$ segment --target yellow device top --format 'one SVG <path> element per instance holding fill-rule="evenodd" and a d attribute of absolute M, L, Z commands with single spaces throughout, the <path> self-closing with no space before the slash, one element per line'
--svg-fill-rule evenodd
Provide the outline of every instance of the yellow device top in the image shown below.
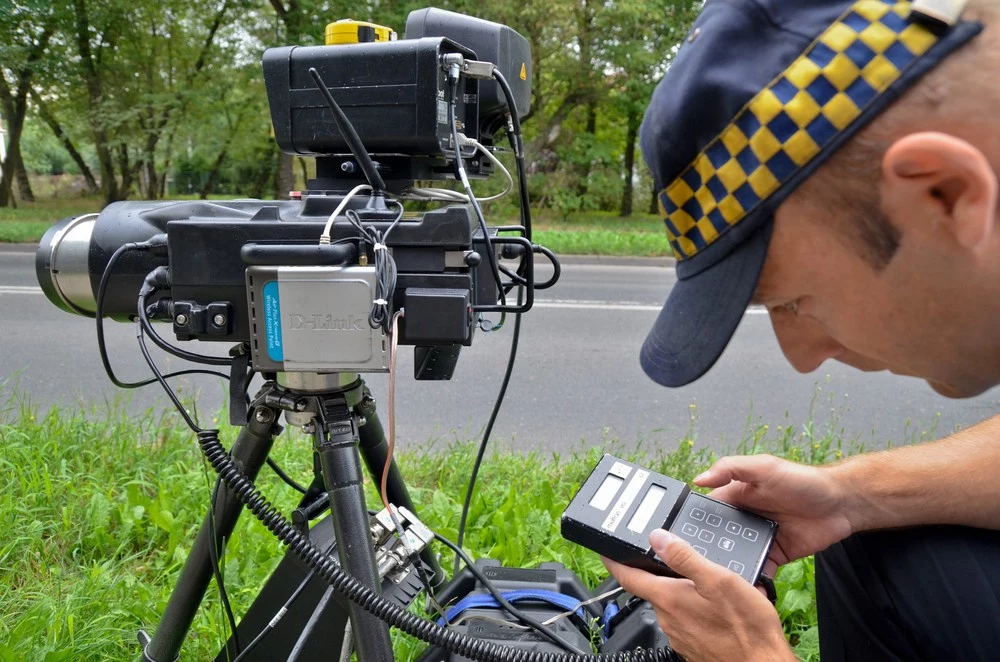
<path fill-rule="evenodd" d="M 342 19 L 327 25 L 325 29 L 325 45 L 353 44 L 357 43 L 394 41 L 398 38 L 396 32 L 388 27 L 368 22 L 349 19 Z"/>

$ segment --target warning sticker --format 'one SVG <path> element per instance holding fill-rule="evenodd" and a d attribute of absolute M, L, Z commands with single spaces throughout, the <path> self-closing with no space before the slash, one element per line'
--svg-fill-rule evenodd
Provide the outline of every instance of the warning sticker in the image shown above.
<path fill-rule="evenodd" d="M 519 76 L 521 80 L 527 80 L 527 78 L 526 63 L 522 63 L 522 66 L 520 70 L 520 74 Z"/>

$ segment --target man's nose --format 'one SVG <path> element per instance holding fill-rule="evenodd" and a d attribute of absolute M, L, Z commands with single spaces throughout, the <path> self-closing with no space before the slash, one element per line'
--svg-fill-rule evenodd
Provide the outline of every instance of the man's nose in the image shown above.
<path fill-rule="evenodd" d="M 779 344 L 786 358 L 795 369 L 802 373 L 812 372 L 828 359 L 837 357 L 844 351 L 844 347 L 831 337 L 823 327 L 813 318 L 805 316 L 798 316 L 779 309 L 768 311 Z"/>

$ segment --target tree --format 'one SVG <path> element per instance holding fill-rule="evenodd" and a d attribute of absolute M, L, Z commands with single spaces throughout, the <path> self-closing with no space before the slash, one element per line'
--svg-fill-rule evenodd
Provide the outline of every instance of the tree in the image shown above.
<path fill-rule="evenodd" d="M 28 107 L 28 98 L 36 71 L 40 65 L 54 31 L 54 13 L 41 2 L 24 3 L 11 3 L 7 11 L 0 11 L 0 69 L 0 107 L 8 123 L 6 157 L 0 167 L 0 207 L 13 206 L 12 184 L 16 176 L 23 197 L 32 198 L 20 150 L 20 143 Z"/>

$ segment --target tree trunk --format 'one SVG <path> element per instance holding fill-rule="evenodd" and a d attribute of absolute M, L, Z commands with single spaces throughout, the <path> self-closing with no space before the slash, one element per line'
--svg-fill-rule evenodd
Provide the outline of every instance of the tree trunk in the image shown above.
<path fill-rule="evenodd" d="M 659 214 L 658 193 L 660 192 L 656 189 L 655 184 L 650 187 L 651 194 L 649 206 L 648 211 L 649 214 Z"/>
<path fill-rule="evenodd" d="M 91 170 L 59 123 L 49 107 L 36 94 L 32 95 L 40 115 L 66 150 L 81 172 L 85 180 L 88 194 L 93 195 L 98 191 L 98 185 Z"/>
<path fill-rule="evenodd" d="M 172 161 L 174 138 L 176 134 L 176 125 L 168 132 L 166 154 L 163 168 L 158 183 L 159 199 L 164 199 L 167 195 L 166 188 L 168 176 L 169 177 Z"/>
<path fill-rule="evenodd" d="M 288 194 L 294 187 L 293 159 L 292 155 L 280 151 L 278 161 L 278 165 L 274 179 L 274 195 L 275 199 L 282 200 L 288 199 Z"/>
<path fill-rule="evenodd" d="M 639 111 L 635 108 L 630 108 L 627 121 L 627 133 L 624 148 L 624 181 L 619 216 L 624 217 L 632 216 L 633 211 L 633 186 L 635 151 L 639 122 Z"/>
<path fill-rule="evenodd" d="M 20 150 L 20 145 L 16 145 L 16 160 L 13 164 L 15 178 L 17 183 L 20 200 L 28 202 L 34 202 L 35 198 L 33 193 Z"/>
<path fill-rule="evenodd" d="M 274 152 L 272 152 L 267 160 L 269 165 L 264 166 L 259 163 L 255 173 L 255 178 L 250 184 L 247 197 L 258 199 L 263 197 L 264 191 L 271 176 L 275 172 L 273 170 L 276 159 Z"/>
<path fill-rule="evenodd" d="M 0 105 L 8 117 L 8 142 L 6 159 L 0 167 L 3 171 L 0 175 L 0 207 L 13 205 L 12 185 L 15 177 L 23 196 L 33 199 L 20 154 L 20 143 L 27 106 L 27 97 L 31 89 L 31 81 L 34 71 L 34 65 L 42 56 L 54 30 L 51 24 L 44 27 L 38 41 L 34 43 L 29 53 L 24 67 L 16 73 L 16 87 L 13 91 L 0 70 Z"/>
<path fill-rule="evenodd" d="M 302 189 L 308 189 L 308 165 L 306 159 L 302 157 L 298 157 L 296 160 L 298 161 L 301 171 L 303 185 L 302 183 Z"/>
<path fill-rule="evenodd" d="M 142 166 L 143 176 L 141 184 L 144 189 L 143 195 L 146 199 L 153 200 L 158 199 L 159 187 L 159 176 L 157 173 L 155 162 L 155 152 L 148 152 Z"/>
<path fill-rule="evenodd" d="M 597 100 L 591 100 L 587 106 L 587 115 L 586 134 L 589 136 L 588 141 L 588 153 L 584 155 L 585 159 L 581 164 L 578 172 L 577 195 L 581 200 L 587 196 L 589 185 L 589 176 L 592 170 L 593 154 L 593 147 L 596 142 L 597 104 Z"/>
<path fill-rule="evenodd" d="M 21 163 L 20 144 L 27 107 L 26 102 L 26 92 L 23 98 L 20 94 L 13 95 L 0 71 L 0 101 L 8 120 L 6 157 L 0 167 L 0 207 L 15 206 L 13 191 L 14 180 L 18 180 L 19 188 L 21 183 L 19 174 L 24 170 Z M 21 189 L 22 195 L 25 190 Z"/>
<path fill-rule="evenodd" d="M 213 164 L 208 177 L 204 185 L 199 192 L 200 199 L 205 200 L 212 191 L 218 180 L 222 165 L 226 159 L 230 142 L 227 140 L 223 148 L 219 153 Z"/>
<path fill-rule="evenodd" d="M 118 159 L 121 176 L 121 186 L 119 190 L 119 199 L 123 200 L 127 198 L 131 187 L 134 175 L 133 170 L 130 163 L 127 146 L 123 144 L 118 146 Z"/>
<path fill-rule="evenodd" d="M 20 140 L 23 128 L 24 112 L 11 117 L 8 124 L 8 137 L 6 157 L 0 167 L 0 207 L 13 206 L 14 202 L 13 191 L 13 183 L 18 170 L 17 165 L 20 161 Z"/>

